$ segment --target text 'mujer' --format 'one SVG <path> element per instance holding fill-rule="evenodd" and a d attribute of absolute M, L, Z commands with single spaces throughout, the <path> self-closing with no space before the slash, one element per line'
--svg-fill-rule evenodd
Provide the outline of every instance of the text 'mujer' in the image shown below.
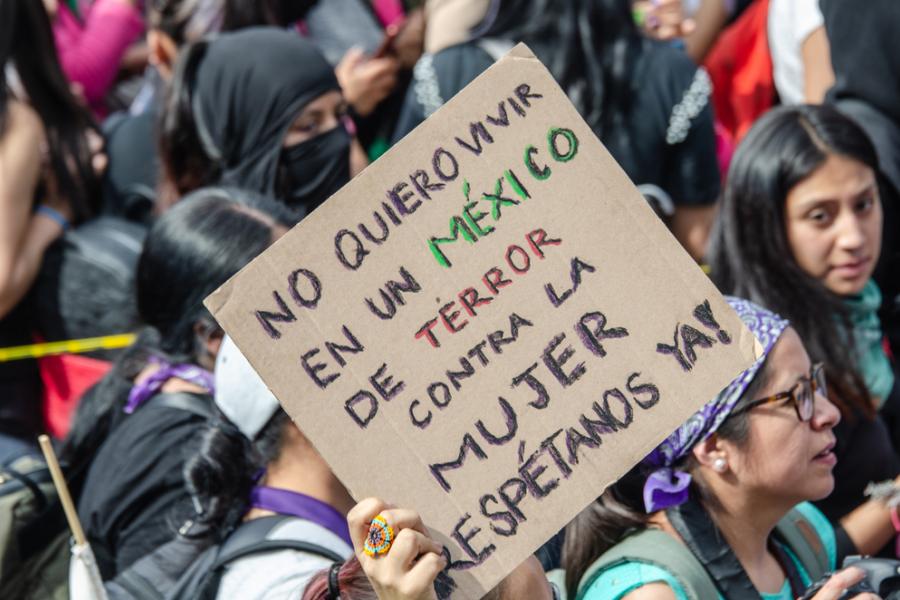
<path fill-rule="evenodd" d="M 479 598 L 756 359 L 756 341 L 708 280 L 660 222 L 539 61 L 521 44 L 206 300 L 207 304 L 290 414 L 355 497 L 376 496 L 419 511 L 434 537 L 445 545 L 451 563 L 439 582 L 444 597 Z"/>

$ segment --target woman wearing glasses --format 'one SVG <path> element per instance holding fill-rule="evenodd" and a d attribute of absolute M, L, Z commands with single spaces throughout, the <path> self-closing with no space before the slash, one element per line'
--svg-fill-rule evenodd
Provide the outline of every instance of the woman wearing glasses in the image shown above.
<path fill-rule="evenodd" d="M 772 110 L 752 128 L 734 156 L 710 249 L 712 276 L 721 291 L 750 299 L 788 318 L 814 361 L 821 361 L 828 376 L 829 398 L 839 409 L 843 419 L 835 429 L 836 443 L 835 492 L 816 504 L 837 527 L 838 547 L 842 553 L 876 554 L 886 547 L 894 533 L 888 510 L 882 504 L 865 502 L 864 491 L 868 484 L 898 478 L 900 463 L 895 448 L 900 447 L 900 426 L 895 416 L 894 370 L 883 350 L 878 310 L 882 297 L 872 277 L 881 249 L 883 215 L 879 196 L 878 165 L 874 149 L 860 127 L 828 106 L 795 106 Z"/>
<path fill-rule="evenodd" d="M 842 416 L 826 396 L 822 367 L 812 364 L 796 331 L 782 318 L 748 301 L 731 298 L 729 302 L 764 346 L 763 356 L 670 436 L 638 466 L 608 490 L 567 527 L 563 557 L 570 600 L 625 600 L 706 598 L 785 600 L 801 597 L 808 586 L 836 565 L 835 533 L 823 515 L 807 501 L 825 498 L 834 488 L 835 440 L 833 429 Z M 814 598 L 820 600 L 836 598 L 861 578 L 861 572 L 851 568 L 834 575 Z"/>

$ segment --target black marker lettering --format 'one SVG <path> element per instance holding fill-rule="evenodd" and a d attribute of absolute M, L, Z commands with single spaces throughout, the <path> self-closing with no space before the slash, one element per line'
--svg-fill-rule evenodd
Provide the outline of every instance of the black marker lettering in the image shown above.
<path fill-rule="evenodd" d="M 455 460 L 444 463 L 437 463 L 429 465 L 429 469 L 432 474 L 444 491 L 449 492 L 451 488 L 450 484 L 443 475 L 443 471 L 459 469 L 464 465 L 466 457 L 469 453 L 473 454 L 481 460 L 485 460 L 487 456 L 472 436 L 473 435 L 467 433 L 463 437 L 458 456 Z"/>
<path fill-rule="evenodd" d="M 276 322 L 287 323 L 296 321 L 297 318 L 277 291 L 273 291 L 273 298 L 278 306 L 279 312 L 257 310 L 255 313 L 257 320 L 271 339 L 280 339 L 281 333 L 271 323 Z"/>
<path fill-rule="evenodd" d="M 488 443 L 492 445 L 503 445 L 514 438 L 518 430 L 518 425 L 517 416 L 511 405 L 503 397 L 498 397 L 498 402 L 503 413 L 506 430 L 502 435 L 496 435 L 488 431 L 482 419 L 477 421 L 475 425 L 477 430 Z"/>
<path fill-rule="evenodd" d="M 326 341 L 325 346 L 327 350 L 338 364 L 343 368 L 347 364 L 341 353 L 354 354 L 363 352 L 364 348 L 362 344 L 354 335 L 346 325 L 342 325 L 342 330 L 346 339 L 350 342 L 350 345 L 339 344 L 336 342 Z"/>

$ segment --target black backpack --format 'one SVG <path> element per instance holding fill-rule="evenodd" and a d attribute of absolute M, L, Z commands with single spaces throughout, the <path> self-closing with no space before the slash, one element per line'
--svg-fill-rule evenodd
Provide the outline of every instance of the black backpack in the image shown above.
<path fill-rule="evenodd" d="M 58 494 L 45 461 L 42 456 L 26 454 L 0 467 L 0 598 L 14 598 L 18 600 L 69 600 L 68 582 L 70 554 L 70 533 Z M 193 394 L 181 393 L 163 393 L 155 396 L 147 402 L 189 412 L 211 419 L 214 413 L 210 403 Z M 69 477 L 76 475 L 67 471 Z"/>
<path fill-rule="evenodd" d="M 168 559 L 172 553 L 182 553 L 189 542 L 182 538 L 177 538 L 150 555 L 140 560 L 120 574 L 107 588 L 111 599 L 118 600 L 130 599 L 135 600 L 215 600 L 221 581 L 229 564 L 246 556 L 281 550 L 294 550 L 317 555 L 336 562 L 343 562 L 344 558 L 335 552 L 313 543 L 289 539 L 266 539 L 270 532 L 283 522 L 296 518 L 291 516 L 277 515 L 252 520 L 241 524 L 223 543 L 211 546 L 202 551 L 176 581 L 165 581 L 167 574 L 159 567 L 159 563 Z"/>
<path fill-rule="evenodd" d="M 26 454 L 0 467 L 0 598 L 14 598 L 22 600 L 68 600 L 69 534 L 61 504 L 44 459 L 38 456 Z"/>

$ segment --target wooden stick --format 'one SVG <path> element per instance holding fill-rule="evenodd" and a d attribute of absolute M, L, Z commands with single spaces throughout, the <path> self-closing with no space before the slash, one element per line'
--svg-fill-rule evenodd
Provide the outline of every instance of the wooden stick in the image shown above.
<path fill-rule="evenodd" d="M 75 539 L 76 545 L 84 545 L 87 541 L 84 533 L 66 482 L 49 438 L 47 435 L 41 435 L 38 439 L 41 448 L 51 473 L 53 481 L 59 495 L 70 528 Z"/>

